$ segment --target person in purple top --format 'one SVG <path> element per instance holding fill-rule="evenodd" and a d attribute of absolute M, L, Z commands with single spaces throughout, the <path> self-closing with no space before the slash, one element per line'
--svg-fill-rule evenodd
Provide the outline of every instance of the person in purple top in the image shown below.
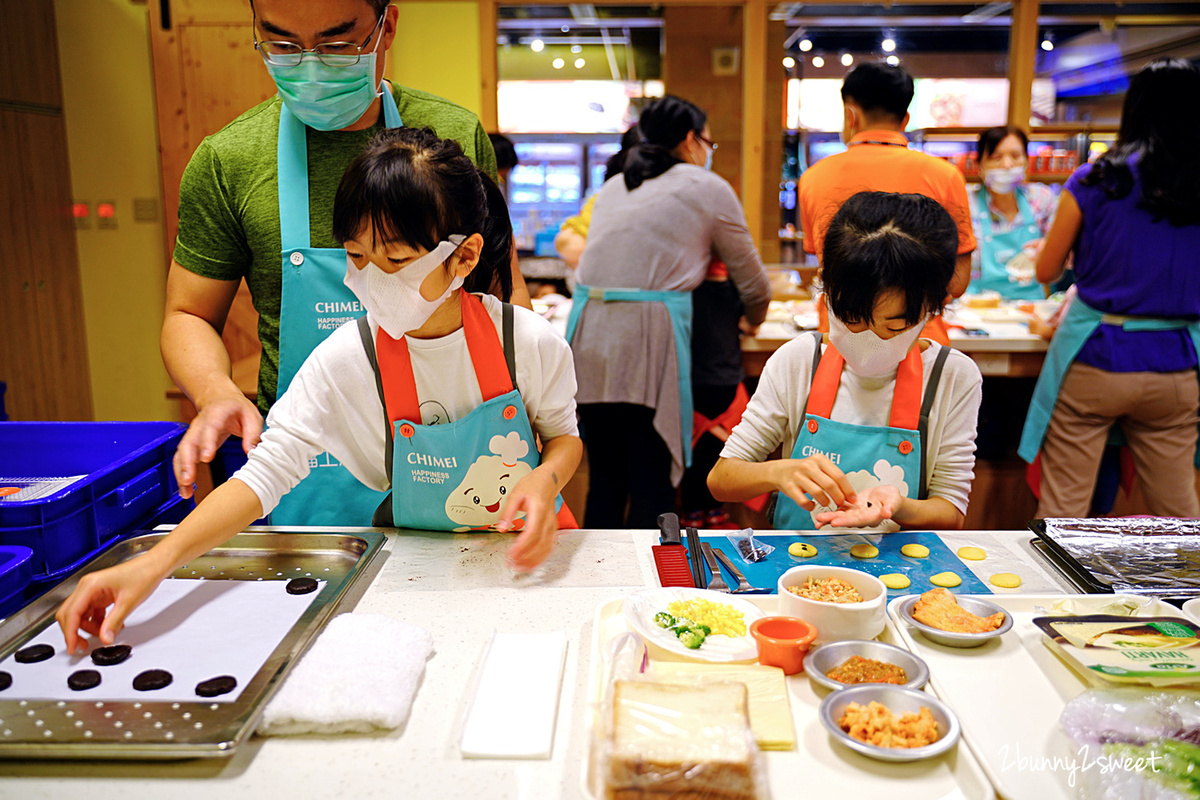
<path fill-rule="evenodd" d="M 1094 163 L 1081 166 L 1068 180 L 1036 267 L 1037 281 L 1049 283 L 1060 278 L 1069 251 L 1074 250 L 1077 293 L 1052 342 L 1027 419 L 1019 453 L 1030 463 L 1041 452 L 1040 517 L 1086 517 L 1104 444 L 1113 425 L 1118 423 L 1131 449 L 1150 513 L 1165 516 L 1200 516 L 1194 483 L 1200 386 L 1197 381 L 1197 343 L 1200 339 L 1200 70 L 1185 60 L 1159 59 L 1146 66 L 1130 82 L 1115 146 Z"/>

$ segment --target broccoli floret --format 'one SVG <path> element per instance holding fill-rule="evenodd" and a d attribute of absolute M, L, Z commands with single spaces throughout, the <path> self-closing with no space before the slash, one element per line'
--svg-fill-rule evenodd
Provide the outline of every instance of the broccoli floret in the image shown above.
<path fill-rule="evenodd" d="M 694 629 L 702 631 L 706 636 L 711 635 L 712 631 L 711 627 L 707 625 L 703 624 L 697 624 Z"/>
<path fill-rule="evenodd" d="M 666 612 L 658 612 L 654 617 L 655 624 L 662 628 L 670 628 L 676 624 L 676 619 L 670 614 Z"/>
<path fill-rule="evenodd" d="M 692 628 L 679 633 L 678 637 L 680 642 L 689 649 L 697 649 L 702 645 L 706 637 L 702 630 L 696 628 Z"/>
<path fill-rule="evenodd" d="M 680 631 L 690 629 L 695 627 L 695 623 L 688 619 L 680 617 L 675 619 L 674 623 L 671 627 L 678 633 Z"/>

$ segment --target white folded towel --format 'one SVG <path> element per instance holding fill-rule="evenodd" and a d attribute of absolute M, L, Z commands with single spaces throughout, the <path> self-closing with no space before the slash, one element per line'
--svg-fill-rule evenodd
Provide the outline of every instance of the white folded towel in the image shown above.
<path fill-rule="evenodd" d="M 257 731 L 261 735 L 316 733 L 368 732 L 376 728 L 391 729 L 400 725 L 407 719 L 427 660 L 433 651 L 433 639 L 428 631 L 381 614 L 345 613 L 334 618 L 295 667 L 266 707 Z"/>

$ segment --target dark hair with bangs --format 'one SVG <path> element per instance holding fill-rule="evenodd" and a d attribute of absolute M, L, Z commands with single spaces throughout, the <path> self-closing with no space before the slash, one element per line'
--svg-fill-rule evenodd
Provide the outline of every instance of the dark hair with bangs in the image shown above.
<path fill-rule="evenodd" d="M 910 326 L 943 306 L 955 270 L 958 242 L 958 230 L 950 214 L 937 202 L 923 195 L 876 192 L 860 192 L 849 198 L 836 213 L 826 234 L 822 259 L 822 276 L 830 312 L 844 323 L 871 322 L 879 295 L 890 290 L 899 290 L 906 299 L 905 320 Z"/>
<path fill-rule="evenodd" d="M 333 213 L 333 235 L 339 243 L 355 238 L 369 222 L 378 238 L 430 251 L 451 235 L 481 234 L 485 242 L 479 264 L 463 282 L 467 291 L 488 292 L 498 289 L 497 294 L 507 302 L 511 293 L 510 259 L 512 248 L 512 228 L 503 196 L 490 178 L 478 170 L 455 140 L 441 139 L 429 128 L 396 128 L 380 131 L 348 167 L 336 191 Z"/>
<path fill-rule="evenodd" d="M 1027 156 L 1028 146 L 1028 137 L 1024 130 L 1017 126 L 1007 125 L 1009 126 L 999 126 L 987 129 L 980 134 L 976 147 L 978 160 L 982 161 L 990 157 L 1004 140 L 1010 136 L 1016 136 L 1022 145 L 1022 150 Z"/>
<path fill-rule="evenodd" d="M 1131 162 L 1136 159 L 1136 168 L 1141 187 L 1138 207 L 1177 226 L 1200 223 L 1200 124 L 1200 69 L 1184 59 L 1160 58 L 1149 63 L 1133 77 L 1125 97 L 1117 140 L 1111 149 L 1099 157 L 1082 181 L 1084 185 L 1097 186 L 1111 199 L 1121 199 L 1131 194 L 1135 181 Z"/>

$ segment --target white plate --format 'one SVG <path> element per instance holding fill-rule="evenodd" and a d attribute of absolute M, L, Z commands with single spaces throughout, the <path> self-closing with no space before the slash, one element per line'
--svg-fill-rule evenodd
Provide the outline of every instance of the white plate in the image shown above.
<path fill-rule="evenodd" d="M 1181 609 L 1186 616 L 1193 621 L 1200 624 L 1200 598 L 1194 598 L 1183 603 Z"/>
<path fill-rule="evenodd" d="M 755 620 L 766 616 L 757 606 L 739 597 L 701 589 L 678 587 L 644 590 L 625 599 L 622 610 L 629 626 L 649 643 L 675 654 L 702 661 L 721 663 L 756 660 L 757 656 L 756 642 L 749 634 L 749 626 Z M 743 613 L 748 633 L 742 637 L 710 634 L 699 649 L 689 649 L 679 641 L 675 634 L 658 626 L 653 619 L 655 614 L 666 611 L 669 603 L 679 600 L 690 600 L 696 598 L 728 605 Z"/>

